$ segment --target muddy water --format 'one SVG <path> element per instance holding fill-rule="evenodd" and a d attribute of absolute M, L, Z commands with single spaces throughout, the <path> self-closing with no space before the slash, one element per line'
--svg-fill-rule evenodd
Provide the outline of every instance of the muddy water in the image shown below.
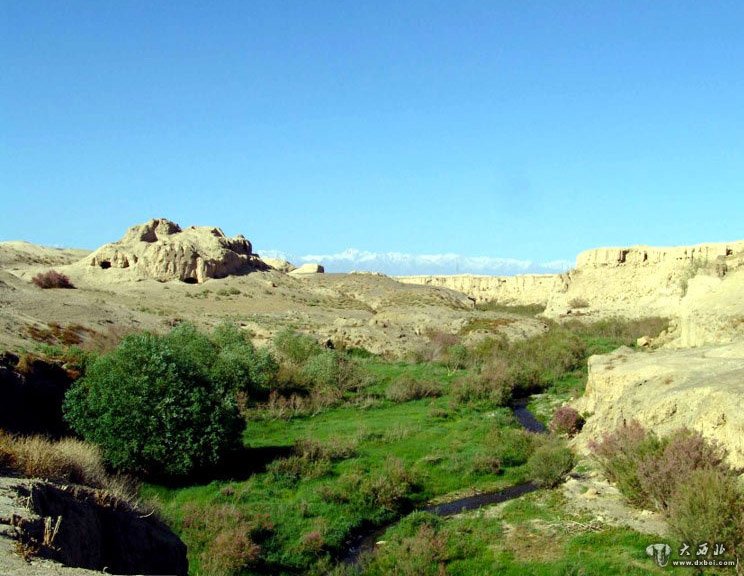
<path fill-rule="evenodd" d="M 505 502 L 539 489 L 534 483 L 528 482 L 496 491 L 483 493 L 457 499 L 447 502 L 421 508 L 419 509 L 440 516 L 451 516 L 459 513 L 478 509 L 484 506 Z M 362 553 L 373 550 L 376 543 L 387 530 L 400 520 L 382 526 L 373 528 L 359 534 L 348 543 L 343 559 L 345 563 L 354 564 L 358 561 Z M 514 401 L 512 408 L 515 417 L 523 428 L 531 432 L 540 433 L 546 432 L 546 428 L 527 408 L 528 398 L 521 398 Z"/>

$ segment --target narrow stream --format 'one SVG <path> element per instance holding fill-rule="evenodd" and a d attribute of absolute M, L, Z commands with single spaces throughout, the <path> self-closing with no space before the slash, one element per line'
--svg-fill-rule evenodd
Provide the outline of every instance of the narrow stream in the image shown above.
<path fill-rule="evenodd" d="M 495 491 L 477 494 L 434 505 L 430 505 L 419 509 L 440 516 L 451 516 L 462 512 L 479 509 L 484 506 L 505 502 L 537 490 L 537 486 L 531 482 L 527 482 Z M 379 527 L 372 528 L 354 537 L 347 545 L 342 561 L 348 564 L 356 564 L 362 553 L 373 550 L 376 544 L 384 533 L 392 526 L 399 522 L 401 518 Z M 530 398 L 518 398 L 513 402 L 512 409 L 515 417 L 522 427 L 528 431 L 536 433 L 545 433 L 547 428 L 526 408 Z"/>

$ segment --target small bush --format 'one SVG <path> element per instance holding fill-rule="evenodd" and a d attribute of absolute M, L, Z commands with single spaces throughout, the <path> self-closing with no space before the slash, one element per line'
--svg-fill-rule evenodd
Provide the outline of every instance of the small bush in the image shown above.
<path fill-rule="evenodd" d="M 364 476 L 357 488 L 359 497 L 366 504 L 387 513 L 398 512 L 408 504 L 411 493 L 417 489 L 418 484 L 412 472 L 406 468 L 400 459 L 390 458 L 386 461 L 382 470 L 371 476 Z"/>
<path fill-rule="evenodd" d="M 570 437 L 578 433 L 584 425 L 584 418 L 573 408 L 569 406 L 561 406 L 554 414 L 549 426 L 551 431 L 558 434 L 565 434 Z"/>
<path fill-rule="evenodd" d="M 67 276 L 54 270 L 49 270 L 45 272 L 39 273 L 32 278 L 32 283 L 43 289 L 73 289 L 75 288 Z"/>
<path fill-rule="evenodd" d="M 620 345 L 634 346 L 638 338 L 643 336 L 656 337 L 669 326 L 669 319 L 660 317 L 649 317 L 637 319 L 631 319 L 612 317 L 589 323 L 574 320 L 564 323 L 563 326 L 575 334 L 585 338 L 605 338 L 614 340 Z"/>
<path fill-rule="evenodd" d="M 428 330 L 426 334 L 429 340 L 427 344 L 419 349 L 414 355 L 417 362 L 439 362 L 446 361 L 447 357 L 447 350 L 459 344 L 460 340 L 457 335 L 437 330 Z"/>
<path fill-rule="evenodd" d="M 285 481 L 289 483 L 295 483 L 305 479 L 313 479 L 322 477 L 331 472 L 331 460 L 327 458 L 308 459 L 301 456 L 294 455 L 288 457 L 275 460 L 268 465 L 266 469 L 269 474 L 277 481 Z"/>
<path fill-rule="evenodd" d="M 744 548 L 744 496 L 735 474 L 717 468 L 709 467 L 691 471 L 685 479 L 679 483 L 670 498 L 667 516 L 668 523 L 673 533 L 685 542 L 714 542 L 724 544 L 728 552 L 740 557 Z"/>
<path fill-rule="evenodd" d="M 451 370 L 461 370 L 466 368 L 468 364 L 470 355 L 468 349 L 462 344 L 456 344 L 446 349 L 446 365 Z"/>
<path fill-rule="evenodd" d="M 395 538 L 377 551 L 365 567 L 364 574 L 368 576 L 386 576 L 392 574 L 399 576 L 439 576 L 446 573 L 447 547 L 446 535 L 430 524 L 421 524 L 413 535 Z"/>
<path fill-rule="evenodd" d="M 482 474 L 500 474 L 502 471 L 502 465 L 499 458 L 491 454 L 479 454 L 473 458 L 472 464 L 472 468 L 474 472 Z"/>
<path fill-rule="evenodd" d="M 668 508 L 669 501 L 679 485 L 687 480 L 691 471 L 704 468 L 725 468 L 724 461 L 727 453 L 720 446 L 707 440 L 698 432 L 694 432 L 684 428 L 677 431 L 664 441 L 664 446 L 660 453 L 649 454 L 638 463 L 638 476 L 641 489 L 657 509 L 664 510 Z"/>
<path fill-rule="evenodd" d="M 301 378 L 307 386 L 325 387 L 337 387 L 340 379 L 340 363 L 337 355 L 334 351 L 326 350 L 307 358 L 300 371 Z"/>
<path fill-rule="evenodd" d="M 492 360 L 482 368 L 480 373 L 476 375 L 467 375 L 458 379 L 453 383 L 451 392 L 453 401 L 458 404 L 471 404 L 483 401 L 487 402 L 492 406 L 505 406 L 511 400 L 513 387 L 508 365 L 505 361 L 497 358 Z"/>
<path fill-rule="evenodd" d="M 244 509 L 239 509 L 233 505 L 212 503 L 206 504 L 187 503 L 184 507 L 182 525 L 191 535 L 191 539 L 202 550 L 197 556 L 201 569 L 201 573 L 220 576 L 235 576 L 252 567 L 260 565 L 261 544 L 274 533 L 274 525 L 269 516 L 262 514 L 247 514 Z"/>
<path fill-rule="evenodd" d="M 228 389 L 240 390 L 249 393 L 268 388 L 277 380 L 279 369 L 279 364 L 269 349 L 256 349 L 241 329 L 236 324 L 224 322 L 217 326 L 210 335 L 210 340 L 220 351 L 211 368 L 212 378 L 218 381 Z"/>
<path fill-rule="evenodd" d="M 548 331 L 538 336 L 525 340 L 513 343 L 506 353 L 508 359 L 510 375 L 514 388 L 525 392 L 544 388 L 560 377 L 577 369 L 585 362 L 586 352 L 586 346 L 580 337 L 573 332 L 562 327 L 553 325 Z"/>
<path fill-rule="evenodd" d="M 589 302 L 584 298 L 580 297 L 576 297 L 571 299 L 568 303 L 569 307 L 576 309 L 585 308 L 589 308 Z"/>
<path fill-rule="evenodd" d="M 534 482 L 541 486 L 554 487 L 561 483 L 564 478 L 573 467 L 575 463 L 574 455 L 564 442 L 553 440 L 538 447 L 530 457 L 528 461 L 528 467 L 530 476 Z"/>
<path fill-rule="evenodd" d="M 228 528 L 219 530 L 200 557 L 202 567 L 206 573 L 215 576 L 233 576 L 239 574 L 256 563 L 259 558 L 261 547 L 252 540 L 249 534 L 245 533 L 242 527 Z"/>
<path fill-rule="evenodd" d="M 399 403 L 426 398 L 438 397 L 442 395 L 442 389 L 440 385 L 436 383 L 419 380 L 404 376 L 393 381 L 388 387 L 385 393 L 386 398 L 394 402 Z"/>
<path fill-rule="evenodd" d="M 653 432 L 648 433 L 636 420 L 624 424 L 613 432 L 604 435 L 600 442 L 590 442 L 590 448 L 600 464 L 609 480 L 616 483 L 619 490 L 635 506 L 649 507 L 652 503 L 640 480 L 638 472 L 638 466 L 641 461 L 647 458 L 656 458 L 664 448 L 663 444 Z"/>
<path fill-rule="evenodd" d="M 521 465 L 527 462 L 534 450 L 535 446 L 535 436 L 521 429 L 509 428 L 497 428 L 487 435 L 485 442 L 490 454 L 501 463 L 502 466 L 512 467 Z"/>
<path fill-rule="evenodd" d="M 356 455 L 357 445 L 355 441 L 333 438 L 323 443 L 309 439 L 305 439 L 296 441 L 293 449 L 297 455 L 308 460 L 323 460 L 325 459 L 333 461 L 347 459 Z"/>
<path fill-rule="evenodd" d="M 284 329 L 275 335 L 273 342 L 274 347 L 279 355 L 286 360 L 297 365 L 301 365 L 307 361 L 312 357 L 322 353 L 323 349 L 317 341 L 310 336 L 296 332 L 290 329 Z"/>

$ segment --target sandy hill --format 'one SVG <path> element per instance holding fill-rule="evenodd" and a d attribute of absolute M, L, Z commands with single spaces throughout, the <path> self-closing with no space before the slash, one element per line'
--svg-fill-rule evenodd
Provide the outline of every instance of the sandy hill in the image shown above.
<path fill-rule="evenodd" d="M 406 285 L 379 274 L 322 274 L 317 266 L 305 266 L 292 273 L 293 267 L 287 262 L 270 262 L 280 269 L 272 268 L 253 253 L 251 243 L 243 237 L 227 238 L 218 227 L 185 227 L 164 219 L 157 219 L 130 228 L 121 239 L 92 251 L 63 251 L 21 243 L 4 243 L 3 263 L 0 267 L 0 347 L 33 347 L 39 342 L 93 344 L 112 342 L 131 329 L 166 330 L 179 320 L 188 320 L 206 328 L 226 319 L 240 323 L 260 345 L 282 328 L 290 326 L 341 345 L 365 347 L 375 352 L 403 354 L 426 345 L 431 331 L 458 332 L 476 315 L 495 318 L 509 315 L 476 311 L 466 294 L 446 288 Z M 34 275 L 52 268 L 68 276 L 76 288 L 71 290 L 41 290 L 30 282 Z M 518 337 L 545 329 L 541 321 L 516 316 L 498 324 L 506 335 Z"/>

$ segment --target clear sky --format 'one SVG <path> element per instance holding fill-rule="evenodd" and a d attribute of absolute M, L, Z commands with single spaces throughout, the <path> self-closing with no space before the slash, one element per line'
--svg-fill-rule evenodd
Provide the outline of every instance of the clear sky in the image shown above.
<path fill-rule="evenodd" d="M 457 271 L 479 270 L 472 257 L 512 258 L 535 269 L 548 262 L 573 259 L 580 250 L 598 246 L 638 244 L 667 245 L 744 239 L 744 2 L 395 1 L 104 1 L 2 0 L 0 10 L 0 239 L 92 248 L 120 237 L 128 226 L 161 215 L 182 224 L 219 225 L 230 235 L 244 233 L 258 250 L 277 250 L 297 257 L 330 255 L 354 269 L 356 257 L 413 261 L 423 273 L 439 254 L 459 254 Z"/>

